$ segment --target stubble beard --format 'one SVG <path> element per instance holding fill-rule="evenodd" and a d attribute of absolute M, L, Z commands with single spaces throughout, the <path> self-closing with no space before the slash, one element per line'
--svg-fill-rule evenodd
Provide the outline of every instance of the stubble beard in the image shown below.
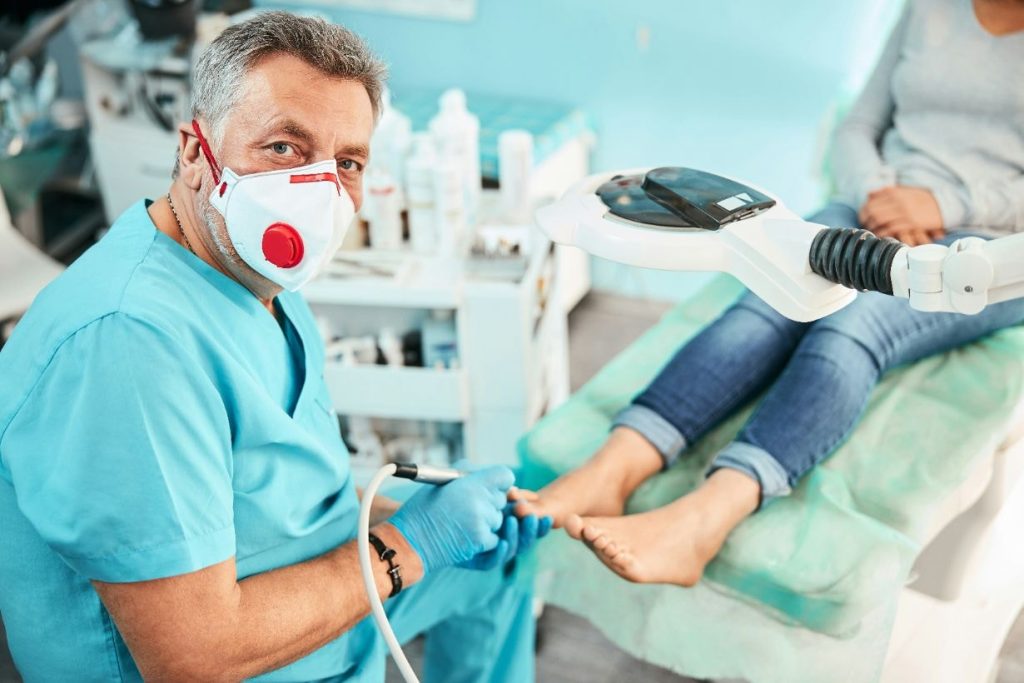
<path fill-rule="evenodd" d="M 225 271 L 262 301 L 273 299 L 282 291 L 282 287 L 257 272 L 239 256 L 230 239 L 224 218 L 216 208 L 210 203 L 209 198 L 213 190 L 212 177 L 203 179 L 197 199 L 197 212 L 205 228 L 199 236 L 207 250 Z"/>

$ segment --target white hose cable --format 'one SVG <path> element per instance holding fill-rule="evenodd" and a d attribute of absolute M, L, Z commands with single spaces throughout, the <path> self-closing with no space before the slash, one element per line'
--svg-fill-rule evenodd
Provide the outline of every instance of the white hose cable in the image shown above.
<path fill-rule="evenodd" d="M 374 620 L 391 653 L 396 664 L 406 683 L 419 683 L 419 680 L 407 659 L 391 627 L 382 603 L 378 590 L 372 564 L 369 540 L 370 517 L 372 502 L 378 490 L 385 480 L 393 475 L 397 469 L 394 464 L 389 464 L 379 469 L 363 492 L 358 521 L 357 539 L 359 560 L 364 584 Z"/>

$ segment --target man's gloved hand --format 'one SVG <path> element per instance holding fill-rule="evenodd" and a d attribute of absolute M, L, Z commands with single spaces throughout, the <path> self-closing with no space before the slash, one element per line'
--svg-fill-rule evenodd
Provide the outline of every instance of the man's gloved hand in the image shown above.
<path fill-rule="evenodd" d="M 508 540 L 498 537 L 506 519 L 507 493 L 514 483 L 514 475 L 508 467 L 494 466 L 477 470 L 442 486 L 426 486 L 397 510 L 389 520 L 418 552 L 426 572 L 469 562 L 481 554 L 498 549 L 499 544 Z"/>
<path fill-rule="evenodd" d="M 492 550 L 478 555 L 467 562 L 459 565 L 464 568 L 482 570 L 489 570 L 507 563 L 520 554 L 527 552 L 539 539 L 544 537 L 552 528 L 552 519 L 549 515 L 541 518 L 531 514 L 519 519 L 514 513 L 515 503 L 509 503 L 504 509 L 504 521 L 498 534 L 500 539 L 498 545 Z"/>

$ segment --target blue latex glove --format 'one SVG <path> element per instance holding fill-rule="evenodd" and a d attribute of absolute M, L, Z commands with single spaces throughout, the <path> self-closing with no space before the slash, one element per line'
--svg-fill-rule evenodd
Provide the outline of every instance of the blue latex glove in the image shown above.
<path fill-rule="evenodd" d="M 488 570 L 506 564 L 519 555 L 528 552 L 539 539 L 544 537 L 552 529 L 552 517 L 546 516 L 539 519 L 533 514 L 519 519 L 514 513 L 514 502 L 505 506 L 503 523 L 499 533 L 499 544 L 495 549 L 478 555 L 468 562 L 458 566 L 471 569 Z"/>
<path fill-rule="evenodd" d="M 467 563 L 479 555 L 497 549 L 504 540 L 498 534 L 503 528 L 508 491 L 514 483 L 514 475 L 508 467 L 494 466 L 477 470 L 442 486 L 426 486 L 399 508 L 389 520 L 403 535 L 420 556 L 426 573 L 445 567 Z"/>

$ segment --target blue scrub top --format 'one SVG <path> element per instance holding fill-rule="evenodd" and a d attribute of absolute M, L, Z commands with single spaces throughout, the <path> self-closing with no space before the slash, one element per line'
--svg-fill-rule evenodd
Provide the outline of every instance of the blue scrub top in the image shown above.
<path fill-rule="evenodd" d="M 120 217 L 107 235 L 40 294 L 0 355 L 0 606 L 14 660 L 27 681 L 140 681 L 140 676 L 123 641 L 89 581 L 136 582 L 192 572 L 235 556 L 239 578 L 307 560 L 354 538 L 358 503 L 343 442 L 323 377 L 323 348 L 311 312 L 300 296 L 286 292 L 277 299 L 283 322 L 276 320 L 248 290 L 195 257 L 154 227 L 142 200 Z M 306 681 L 353 676 L 373 646 L 372 624 L 365 620 L 355 630 L 300 661 L 259 679 L 268 681 Z"/>

